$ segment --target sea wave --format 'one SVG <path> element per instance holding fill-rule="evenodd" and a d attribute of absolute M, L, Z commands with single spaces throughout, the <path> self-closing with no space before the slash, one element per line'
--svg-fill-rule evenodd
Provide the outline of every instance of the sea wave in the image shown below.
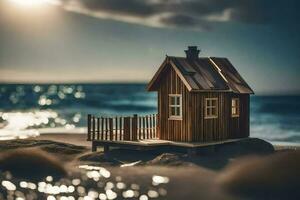
<path fill-rule="evenodd" d="M 0 138 L 19 137 L 34 136 L 39 134 L 59 132 L 78 132 L 78 130 L 85 130 L 87 113 L 99 116 L 126 116 L 136 114 L 143 115 L 157 113 L 157 101 L 155 93 L 145 92 L 146 84 L 46 84 L 42 85 L 30 84 L 0 84 Z M 250 125 L 251 137 L 258 137 L 274 143 L 279 142 L 287 142 L 296 144 L 300 144 L 300 96 L 251 96 L 251 106 Z"/>

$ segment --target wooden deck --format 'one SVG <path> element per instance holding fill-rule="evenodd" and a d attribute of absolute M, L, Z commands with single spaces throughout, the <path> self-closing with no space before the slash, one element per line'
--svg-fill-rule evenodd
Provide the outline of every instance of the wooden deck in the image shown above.
<path fill-rule="evenodd" d="M 210 142 L 179 142 L 168 140 L 159 139 L 160 132 L 157 125 L 158 123 L 158 117 L 156 114 L 143 116 L 134 115 L 132 116 L 118 117 L 99 117 L 88 115 L 88 121 L 87 140 L 92 142 L 92 151 L 97 151 L 97 147 L 103 147 L 106 154 L 109 151 L 110 147 L 137 150 L 151 150 L 159 152 L 184 152 L 189 154 L 193 154 L 200 152 L 214 151 L 215 146 L 234 142 L 248 138 L 236 139 L 227 139 Z"/>
<path fill-rule="evenodd" d="M 189 154 L 194 154 L 199 151 L 203 150 L 204 151 L 213 151 L 215 147 L 215 146 L 225 144 L 232 143 L 238 141 L 248 139 L 246 138 L 242 138 L 240 139 L 230 139 L 221 141 L 209 142 L 205 143 L 195 142 L 177 142 L 165 140 L 155 139 L 149 139 L 133 141 L 121 141 L 99 140 L 93 140 L 92 143 L 92 149 L 93 151 L 97 151 L 97 147 L 102 147 L 104 148 L 104 152 L 106 153 L 108 152 L 110 147 L 116 147 L 125 149 L 140 150 L 152 150 L 165 152 L 170 151 L 186 152 Z"/>

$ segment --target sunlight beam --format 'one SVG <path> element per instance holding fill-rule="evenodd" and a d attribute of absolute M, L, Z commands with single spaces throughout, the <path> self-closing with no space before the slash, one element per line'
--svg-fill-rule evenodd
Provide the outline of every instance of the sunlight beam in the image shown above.
<path fill-rule="evenodd" d="M 34 7 L 42 5 L 48 2 L 46 1 L 48 0 L 8 0 L 11 2 L 19 6 Z"/>

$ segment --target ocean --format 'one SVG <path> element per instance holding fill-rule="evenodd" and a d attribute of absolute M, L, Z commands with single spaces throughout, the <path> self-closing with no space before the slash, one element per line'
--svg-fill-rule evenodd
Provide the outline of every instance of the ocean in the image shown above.
<path fill-rule="evenodd" d="M 157 113 L 156 92 L 148 92 L 145 90 L 146 84 L 125 84 L 111 83 L 109 84 L 7 84 L 0 84 L 0 140 L 16 138 L 24 138 L 45 133 L 84 133 L 86 129 L 86 118 L 87 114 L 92 114 L 100 116 L 126 116 L 136 114 L 143 115 Z M 274 144 L 281 144 L 300 145 L 300 96 L 263 96 L 253 95 L 251 99 L 250 133 L 251 137 L 257 137 L 268 141 Z"/>

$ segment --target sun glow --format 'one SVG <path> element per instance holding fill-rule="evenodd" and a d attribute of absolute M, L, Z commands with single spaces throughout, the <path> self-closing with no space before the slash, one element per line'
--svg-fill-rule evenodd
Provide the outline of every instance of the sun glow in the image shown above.
<path fill-rule="evenodd" d="M 46 3 L 47 0 L 8 0 L 11 2 L 16 4 L 20 6 L 33 7 L 42 5 L 42 4 Z"/>

